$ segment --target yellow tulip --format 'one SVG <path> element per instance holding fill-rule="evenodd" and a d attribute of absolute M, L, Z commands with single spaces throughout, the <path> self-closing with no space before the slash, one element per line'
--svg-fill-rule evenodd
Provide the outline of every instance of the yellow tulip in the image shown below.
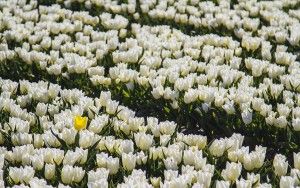
<path fill-rule="evenodd" d="M 74 128 L 79 131 L 86 128 L 87 124 L 88 117 L 87 119 L 87 117 L 75 116 L 74 119 Z"/>

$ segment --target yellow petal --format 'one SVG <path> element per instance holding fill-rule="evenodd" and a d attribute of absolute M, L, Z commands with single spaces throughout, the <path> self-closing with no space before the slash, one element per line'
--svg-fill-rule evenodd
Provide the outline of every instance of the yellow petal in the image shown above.
<path fill-rule="evenodd" d="M 74 128 L 79 131 L 86 128 L 87 124 L 88 117 L 87 119 L 87 117 L 75 116 L 74 119 Z"/>

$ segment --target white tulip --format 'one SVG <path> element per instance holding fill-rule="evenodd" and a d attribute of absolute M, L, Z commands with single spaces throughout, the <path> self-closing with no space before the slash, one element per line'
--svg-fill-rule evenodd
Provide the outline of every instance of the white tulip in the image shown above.
<path fill-rule="evenodd" d="M 79 146 L 82 148 L 87 148 L 91 146 L 92 146 L 92 145 L 94 141 L 95 135 L 94 133 L 87 130 L 83 130 L 79 132 Z"/>
<path fill-rule="evenodd" d="M 151 146 L 153 142 L 153 135 L 146 134 L 141 132 L 137 133 L 135 133 L 134 136 L 135 142 L 138 148 L 140 148 L 142 150 L 148 150 Z"/>
<path fill-rule="evenodd" d="M 109 118 L 107 115 L 103 115 L 99 116 L 96 116 L 96 118 L 92 119 L 91 123 L 89 125 L 88 130 L 93 132 L 96 133 L 100 133 L 104 127 L 108 124 Z"/>
<path fill-rule="evenodd" d="M 117 150 L 119 154 L 123 153 L 127 153 L 134 152 L 134 145 L 133 141 L 129 140 L 122 140 L 120 144 L 120 145 Z"/>
<path fill-rule="evenodd" d="M 280 188 L 287 188 L 294 187 L 295 185 L 295 181 L 294 177 L 286 176 L 281 176 L 280 179 Z"/>
<path fill-rule="evenodd" d="M 257 183 L 259 184 L 260 182 L 260 174 L 248 173 L 247 174 L 247 181 L 248 179 L 251 183 L 251 185 Z"/>
<path fill-rule="evenodd" d="M 104 168 L 99 168 L 94 171 L 89 171 L 88 174 L 88 182 L 95 182 L 100 179 L 102 179 L 107 180 L 109 175 L 109 170 L 108 170 Z"/>
<path fill-rule="evenodd" d="M 160 145 L 162 146 L 166 146 L 169 142 L 171 138 L 171 135 L 160 135 Z"/>
<path fill-rule="evenodd" d="M 31 157 L 31 161 L 32 165 L 35 170 L 41 170 L 44 166 L 44 157 L 36 154 L 32 156 Z"/>
<path fill-rule="evenodd" d="M 295 118 L 297 119 L 292 119 L 292 125 L 295 131 L 300 131 L 300 118 Z"/>
<path fill-rule="evenodd" d="M 85 171 L 80 167 L 74 167 L 73 169 L 74 173 L 73 171 L 74 175 L 74 182 L 79 183 L 83 178 L 85 174 Z"/>
<path fill-rule="evenodd" d="M 109 99 L 110 100 L 107 100 L 106 107 L 106 111 L 108 114 L 112 114 L 111 115 L 116 113 L 119 103 L 115 101 L 113 101 Z"/>
<path fill-rule="evenodd" d="M 142 150 L 140 153 L 139 151 L 136 155 L 137 158 L 136 163 L 139 165 L 146 164 L 148 157 L 149 156 L 145 155 L 145 154 Z"/>
<path fill-rule="evenodd" d="M 221 174 L 223 178 L 227 181 L 229 181 L 233 182 L 237 180 L 241 173 L 242 167 L 243 166 L 239 163 L 238 163 L 230 162 L 232 163 L 227 162 L 226 165 L 226 169 L 222 170 Z"/>
<path fill-rule="evenodd" d="M 54 178 L 55 176 L 55 169 L 56 171 L 55 166 L 54 164 L 45 164 L 45 168 L 44 175 L 46 179 L 50 180 Z"/>
<path fill-rule="evenodd" d="M 236 187 L 239 188 L 251 188 L 252 186 L 251 181 L 249 180 L 244 180 L 242 177 L 240 180 L 236 180 Z"/>
<path fill-rule="evenodd" d="M 275 119 L 274 125 L 277 127 L 281 128 L 285 128 L 286 127 L 288 122 L 286 117 L 284 116 L 279 116 L 279 117 Z"/>
<path fill-rule="evenodd" d="M 122 164 L 124 169 L 128 171 L 132 171 L 135 168 L 136 164 L 136 156 L 134 154 L 130 153 L 126 154 L 127 153 L 122 153 Z"/>
<path fill-rule="evenodd" d="M 248 110 L 243 111 L 241 115 L 242 115 L 242 119 L 243 121 L 246 125 L 251 123 L 252 121 L 252 112 L 249 108 Z"/>
<path fill-rule="evenodd" d="M 75 142 L 75 139 L 77 131 L 74 129 L 63 128 L 62 132 L 59 134 L 62 140 L 63 139 L 66 143 L 66 144 L 71 145 Z"/>
<path fill-rule="evenodd" d="M 294 168 L 295 168 L 299 170 L 300 170 L 300 152 L 298 153 L 293 153 L 294 164 Z"/>
<path fill-rule="evenodd" d="M 9 167 L 9 176 L 12 180 L 15 183 L 19 183 L 19 182 L 23 183 L 27 183 L 28 184 L 30 180 L 34 177 L 34 174 L 35 172 L 33 168 L 28 166 L 24 166 L 26 167 L 19 167 L 21 168 L 13 167 Z"/>
<path fill-rule="evenodd" d="M 280 116 L 283 116 L 288 117 L 291 111 L 288 106 L 287 106 L 283 104 L 277 104 L 277 110 Z"/>
<path fill-rule="evenodd" d="M 2 154 L 0 156 L 0 169 L 3 169 L 4 164 L 5 156 L 6 155 Z"/>
<path fill-rule="evenodd" d="M 288 165 L 288 161 L 287 163 L 286 158 L 285 156 L 280 154 L 276 154 L 274 158 L 273 163 L 274 171 L 275 175 L 279 176 L 283 176 L 287 173 Z"/>
<path fill-rule="evenodd" d="M 47 112 L 47 107 L 48 109 L 47 104 L 42 103 L 38 103 L 36 107 L 36 115 L 40 116 L 44 116 Z"/>
<path fill-rule="evenodd" d="M 107 180 L 103 179 L 99 179 L 96 181 L 92 182 L 88 182 L 87 185 L 89 188 L 108 188 L 109 186 L 109 184 Z"/>
<path fill-rule="evenodd" d="M 178 165 L 176 160 L 172 157 L 169 157 L 163 160 L 163 161 L 166 169 L 169 170 L 176 170 L 178 169 Z"/>
<path fill-rule="evenodd" d="M 216 183 L 216 188 L 229 188 L 230 186 L 230 182 L 228 181 L 221 181 L 217 180 Z"/>
<path fill-rule="evenodd" d="M 74 171 L 72 166 L 68 165 L 64 165 L 61 172 L 61 179 L 64 184 L 71 184 L 73 182 L 74 176 Z"/>
<path fill-rule="evenodd" d="M 109 174 L 110 174 L 112 175 L 117 173 L 119 168 L 119 158 L 115 158 L 109 157 L 107 161 L 107 167 L 109 170 Z"/>
<path fill-rule="evenodd" d="M 210 147 L 209 146 L 209 151 L 213 156 L 220 157 L 222 156 L 225 150 L 226 146 L 226 144 L 224 140 L 220 139 L 221 140 L 214 140 Z"/>
<path fill-rule="evenodd" d="M 35 148 L 39 148 L 43 147 L 44 144 L 43 137 L 41 134 L 34 134 L 33 137 L 33 144 Z"/>
<path fill-rule="evenodd" d="M 222 107 L 226 112 L 228 114 L 234 114 L 235 113 L 234 102 L 235 101 L 229 101 L 225 103 Z"/>

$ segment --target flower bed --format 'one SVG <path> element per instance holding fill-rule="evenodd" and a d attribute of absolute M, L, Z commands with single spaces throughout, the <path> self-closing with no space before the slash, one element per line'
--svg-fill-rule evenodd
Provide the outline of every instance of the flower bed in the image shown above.
<path fill-rule="evenodd" d="M 135 1 L 70 0 L 64 1 L 9 0 L 0 2 L 0 92 L 1 147 L 3 186 L 99 187 L 243 187 L 290 187 L 298 185 L 300 138 L 300 65 L 299 60 L 300 32 L 300 4 L 297 0 L 255 1 Z"/>

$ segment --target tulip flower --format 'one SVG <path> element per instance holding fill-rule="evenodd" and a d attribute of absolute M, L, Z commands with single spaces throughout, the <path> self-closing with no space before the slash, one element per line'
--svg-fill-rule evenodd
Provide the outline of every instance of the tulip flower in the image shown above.
<path fill-rule="evenodd" d="M 74 119 L 74 128 L 78 131 L 79 131 L 86 128 L 88 119 L 87 117 L 75 116 Z"/>

